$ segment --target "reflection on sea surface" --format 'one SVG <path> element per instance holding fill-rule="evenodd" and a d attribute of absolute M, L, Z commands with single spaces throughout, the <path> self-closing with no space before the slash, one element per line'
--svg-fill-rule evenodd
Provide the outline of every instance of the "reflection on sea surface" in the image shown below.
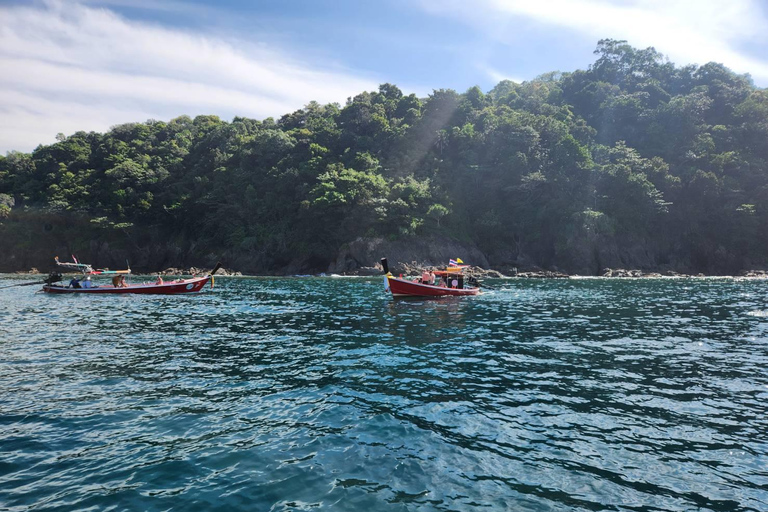
<path fill-rule="evenodd" d="M 0 502 L 6 509 L 273 510 L 768 510 L 768 442 L 763 434 L 768 428 L 768 331 L 766 282 L 727 280 L 512 280 L 491 282 L 496 290 L 475 297 L 395 300 L 383 292 L 380 279 L 284 278 L 220 279 L 213 291 L 186 297 L 112 296 L 45 296 L 24 288 L 1 290 L 0 431 Z M 18 276 L 6 276 L 0 284 L 20 282 Z"/>

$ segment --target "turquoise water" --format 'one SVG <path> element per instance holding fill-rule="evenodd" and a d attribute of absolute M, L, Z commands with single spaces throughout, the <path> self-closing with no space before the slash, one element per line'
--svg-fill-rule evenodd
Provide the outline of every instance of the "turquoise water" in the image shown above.
<path fill-rule="evenodd" d="M 27 286 L 0 291 L 0 510 L 150 510 L 517 511 L 606 510 L 637 511 L 768 511 L 768 282 L 759 280 L 703 279 L 616 280 L 491 280 L 497 290 L 476 297 L 435 300 L 393 300 L 382 292 L 381 278 L 219 278 L 215 289 L 196 296 L 46 296 Z M 0 286 L 25 280 L 17 276 L 3 276 Z"/>

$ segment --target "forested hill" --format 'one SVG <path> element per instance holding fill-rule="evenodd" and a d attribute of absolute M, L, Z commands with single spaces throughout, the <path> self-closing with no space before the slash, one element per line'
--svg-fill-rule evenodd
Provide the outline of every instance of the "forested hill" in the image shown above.
<path fill-rule="evenodd" d="M 236 118 L 228 123 L 212 115 L 121 125 L 104 134 L 79 132 L 27 154 L 12 152 L 0 159 L 0 234 L 4 247 L 0 270 L 14 270 L 47 263 L 53 256 L 74 253 L 98 266 L 121 266 L 124 256 L 143 266 L 205 264 L 223 257 L 234 269 L 264 273 L 325 271 L 345 245 L 361 237 L 402 243 L 411 239 L 453 242 L 481 251 L 491 266 L 543 267 L 584 274 L 617 267 L 729 274 L 768 264 L 768 92 L 719 64 L 677 67 L 652 48 L 638 50 L 621 41 L 601 40 L 589 70 L 548 74 L 521 84 L 504 81 L 485 94 L 476 86 L 461 94 L 451 90 L 435 90 L 427 99 L 405 94 L 389 83 L 349 99 L 346 105 L 312 103 L 277 120 Z"/>

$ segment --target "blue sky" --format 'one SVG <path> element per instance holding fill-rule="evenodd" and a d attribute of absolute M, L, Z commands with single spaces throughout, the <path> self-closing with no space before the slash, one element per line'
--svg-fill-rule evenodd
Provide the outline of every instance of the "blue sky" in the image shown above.
<path fill-rule="evenodd" d="M 600 38 L 625 39 L 638 48 L 653 46 L 677 65 L 720 62 L 739 73 L 750 73 L 757 87 L 768 87 L 768 3 L 764 0 L 336 0 L 207 1 L 199 0 L 0 0 L 0 154 L 12 150 L 30 151 L 39 144 L 53 143 L 58 132 L 69 134 L 79 130 L 105 131 L 115 124 L 153 119 L 167 120 L 180 115 L 216 114 L 228 120 L 237 115 L 257 118 L 278 117 L 312 101 L 345 103 L 346 98 L 388 82 L 424 97 L 437 88 L 452 88 L 461 92 L 476 84 L 487 91 L 502 79 L 525 81 L 547 72 L 586 69 L 594 60 L 593 50 Z"/>

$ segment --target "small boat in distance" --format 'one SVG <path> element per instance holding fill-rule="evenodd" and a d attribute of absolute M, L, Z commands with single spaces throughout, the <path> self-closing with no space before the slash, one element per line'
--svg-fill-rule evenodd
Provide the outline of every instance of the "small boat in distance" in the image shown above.
<path fill-rule="evenodd" d="M 77 287 L 71 287 L 67 285 L 48 283 L 44 284 L 42 290 L 47 293 L 66 294 L 110 295 L 115 294 L 143 294 L 164 295 L 187 294 L 200 292 L 204 286 L 210 282 L 212 289 L 214 282 L 214 275 L 221 266 L 219 262 L 209 275 L 165 282 L 161 280 L 153 283 L 131 284 L 117 284 L 124 281 L 122 276 L 113 277 L 113 285 L 103 285 L 84 287 L 77 283 Z"/>
<path fill-rule="evenodd" d="M 478 295 L 480 290 L 475 279 L 471 277 L 466 280 L 470 286 L 464 286 L 465 277 L 463 271 L 468 266 L 459 264 L 460 260 L 451 260 L 451 265 L 442 270 L 432 272 L 438 284 L 430 284 L 421 279 L 406 279 L 402 277 L 396 278 L 389 271 L 387 259 L 382 257 L 381 262 L 385 275 L 384 279 L 385 291 L 391 292 L 394 297 L 433 297 Z"/>
<path fill-rule="evenodd" d="M 94 269 L 90 264 L 79 263 L 73 254 L 73 262 L 61 262 L 57 255 L 54 259 L 57 266 L 58 267 L 63 270 L 73 271 L 79 273 L 94 275 L 126 275 L 131 274 L 130 266 L 125 270 Z"/>

